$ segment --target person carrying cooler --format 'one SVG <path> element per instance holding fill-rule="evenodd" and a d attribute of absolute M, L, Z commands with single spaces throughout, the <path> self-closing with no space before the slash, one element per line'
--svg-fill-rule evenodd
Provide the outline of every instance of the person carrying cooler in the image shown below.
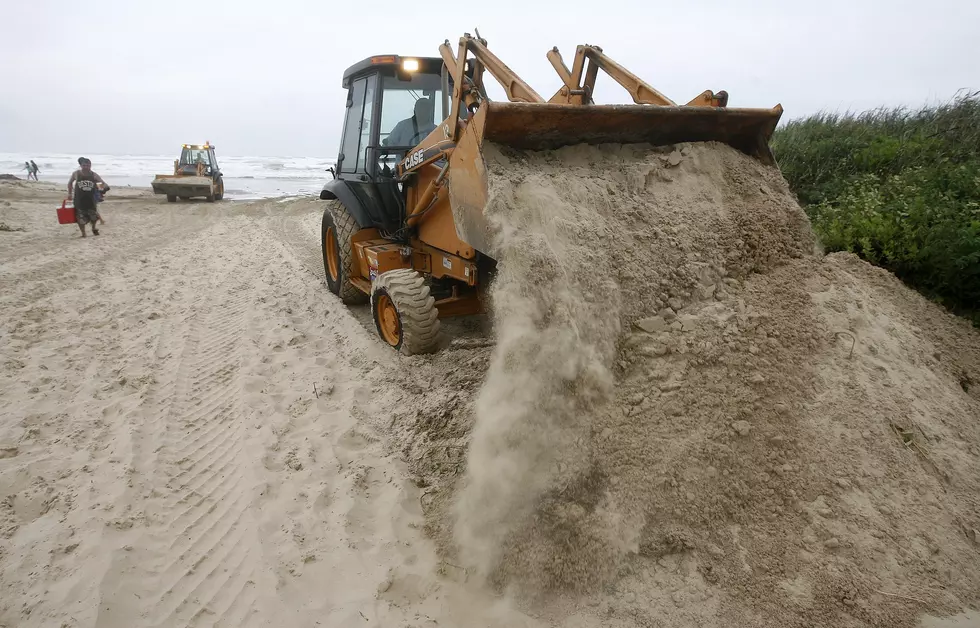
<path fill-rule="evenodd" d="M 92 231 L 95 236 L 100 235 L 95 222 L 99 219 L 96 200 L 97 184 L 102 182 L 105 192 L 109 191 L 109 187 L 98 174 L 91 170 L 91 161 L 81 156 L 78 160 L 80 168 L 73 173 L 68 183 L 68 189 L 69 199 L 73 199 L 76 212 L 76 219 L 83 238 L 86 237 L 85 225 L 92 222 Z"/>

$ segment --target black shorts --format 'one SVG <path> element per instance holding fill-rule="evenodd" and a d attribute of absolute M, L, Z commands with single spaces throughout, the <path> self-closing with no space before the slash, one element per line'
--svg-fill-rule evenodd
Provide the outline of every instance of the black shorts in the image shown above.
<path fill-rule="evenodd" d="M 94 198 L 87 198 L 82 197 L 75 200 L 76 219 L 79 225 L 83 225 L 96 222 L 98 213 L 97 207 Z"/>

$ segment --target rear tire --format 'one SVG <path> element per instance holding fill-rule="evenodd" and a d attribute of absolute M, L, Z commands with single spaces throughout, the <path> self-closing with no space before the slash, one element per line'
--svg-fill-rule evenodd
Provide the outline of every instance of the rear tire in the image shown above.
<path fill-rule="evenodd" d="M 438 349 L 440 324 L 434 298 L 422 275 L 411 269 L 397 269 L 382 273 L 375 280 L 372 286 L 371 305 L 373 317 L 379 334 L 386 343 L 406 355 L 430 353 Z"/>
<path fill-rule="evenodd" d="M 177 196 L 168 194 L 167 196 L 166 194 L 167 202 L 171 203 L 175 203 L 177 199 Z"/>
<path fill-rule="evenodd" d="M 329 200 L 323 214 L 321 226 L 321 250 L 326 280 L 329 289 L 340 297 L 344 304 L 362 304 L 369 300 L 368 296 L 351 283 L 353 256 L 351 237 L 360 229 L 354 219 L 339 200 Z"/>

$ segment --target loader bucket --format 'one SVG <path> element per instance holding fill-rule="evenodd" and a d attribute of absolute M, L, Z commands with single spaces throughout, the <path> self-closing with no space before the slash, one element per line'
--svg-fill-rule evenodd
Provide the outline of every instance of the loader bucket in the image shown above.
<path fill-rule="evenodd" d="M 774 163 L 768 142 L 781 116 L 782 108 L 778 106 L 772 109 L 741 109 L 713 107 L 626 105 L 603 105 L 581 106 L 554 104 L 489 102 L 483 140 L 523 149 L 541 150 L 583 143 L 591 144 L 612 143 L 649 143 L 653 145 L 665 145 L 685 142 L 716 141 L 725 143 L 768 164 Z"/>
<path fill-rule="evenodd" d="M 625 144 L 646 143 L 657 146 L 680 143 L 713 141 L 725 143 L 769 165 L 776 164 L 768 143 L 783 111 L 780 105 L 770 109 L 746 109 L 715 107 L 629 105 L 576 105 L 491 101 L 483 104 L 463 133 L 451 158 L 450 179 L 450 197 L 458 234 L 463 240 L 482 253 L 494 257 L 493 237 L 483 213 L 488 193 L 487 173 L 481 150 L 486 142 L 528 150 L 554 149 L 567 145 L 616 143 Z"/>
<path fill-rule="evenodd" d="M 150 184 L 155 194 L 192 197 L 197 196 L 208 196 L 212 191 L 212 179 L 205 176 L 158 175 Z"/>

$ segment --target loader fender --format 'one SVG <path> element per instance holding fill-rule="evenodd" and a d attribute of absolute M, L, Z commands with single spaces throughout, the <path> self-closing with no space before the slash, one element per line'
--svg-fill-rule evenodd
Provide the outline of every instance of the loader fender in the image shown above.
<path fill-rule="evenodd" d="M 342 179 L 334 179 L 326 183 L 321 190 L 320 197 L 321 200 L 328 200 L 335 199 L 340 201 L 348 211 L 360 228 L 364 228 L 372 226 L 372 222 L 367 212 L 358 198 L 351 189 L 346 181 Z"/>

